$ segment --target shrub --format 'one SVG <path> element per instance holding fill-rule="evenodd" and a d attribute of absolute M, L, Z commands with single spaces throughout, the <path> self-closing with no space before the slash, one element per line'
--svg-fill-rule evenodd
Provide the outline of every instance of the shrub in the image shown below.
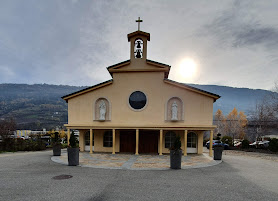
<path fill-rule="evenodd" d="M 67 143 L 63 143 L 62 146 L 62 148 L 67 148 L 68 146 L 68 144 Z"/>
<path fill-rule="evenodd" d="M 61 140 L 59 134 L 59 132 L 55 132 L 53 137 L 51 137 L 51 145 L 54 146 L 61 146 Z"/>
<path fill-rule="evenodd" d="M 74 131 L 72 131 L 69 141 L 70 147 L 73 148 L 77 148 L 78 146 L 77 142 L 78 144 L 78 142 L 74 134 Z"/>
<path fill-rule="evenodd" d="M 174 143 L 174 145 L 169 149 L 171 150 L 175 150 L 176 151 L 181 150 L 181 143 L 180 136 L 176 136 Z"/>
<path fill-rule="evenodd" d="M 228 136 L 223 136 L 221 140 L 222 142 L 228 144 L 230 147 L 233 146 L 232 139 L 232 137 Z"/>
<path fill-rule="evenodd" d="M 270 151 L 277 152 L 278 152 L 278 139 L 274 138 L 272 138 L 269 143 L 269 147 L 268 147 Z"/>
<path fill-rule="evenodd" d="M 245 140 L 242 141 L 242 148 L 249 148 L 250 141 L 249 143 L 249 141 L 245 139 Z"/>

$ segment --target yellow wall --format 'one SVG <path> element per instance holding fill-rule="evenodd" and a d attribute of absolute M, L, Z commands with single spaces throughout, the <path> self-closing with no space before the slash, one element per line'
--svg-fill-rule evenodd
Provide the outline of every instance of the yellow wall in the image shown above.
<path fill-rule="evenodd" d="M 135 72 L 133 73 L 114 73 L 113 78 L 113 84 L 107 86 L 85 94 L 72 98 L 68 100 L 68 112 L 69 118 L 68 123 L 92 126 L 132 126 L 136 127 L 145 126 L 168 126 L 203 125 L 212 125 L 213 109 L 213 98 L 174 86 L 164 82 L 163 80 L 164 76 L 164 72 Z M 178 97 L 183 101 L 184 107 L 184 121 L 173 122 L 169 121 L 165 121 L 165 105 L 169 99 L 174 96 Z M 93 121 L 94 105 L 96 100 L 101 97 L 107 98 L 111 104 L 111 121 L 100 122 L 98 121 Z M 138 90 L 144 92 L 146 95 L 148 100 L 145 109 L 139 112 L 130 108 L 128 101 L 130 94 Z"/>
<path fill-rule="evenodd" d="M 193 131 L 197 136 L 197 152 L 198 154 L 202 154 L 203 152 L 203 131 Z M 177 131 L 173 130 L 176 134 L 176 136 L 180 136 L 181 138 L 181 147 L 184 153 L 184 132 L 183 130 L 179 130 Z M 169 149 L 167 148 L 165 148 L 165 134 L 169 131 L 163 131 L 162 149 L 162 153 L 170 153 Z M 158 143 L 158 153 L 159 151 L 160 143 L 159 145 Z M 192 131 L 188 131 L 188 133 L 190 132 Z"/>
<path fill-rule="evenodd" d="M 103 147 L 103 136 L 106 130 L 94 130 L 94 152 L 111 152 L 112 154 L 112 147 Z M 119 131 L 116 130 L 116 139 L 115 148 L 115 152 L 119 152 L 119 146 L 120 138 Z"/>

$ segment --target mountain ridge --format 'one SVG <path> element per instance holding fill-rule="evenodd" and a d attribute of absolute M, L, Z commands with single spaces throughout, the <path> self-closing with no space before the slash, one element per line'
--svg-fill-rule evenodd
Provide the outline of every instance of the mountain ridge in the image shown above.
<path fill-rule="evenodd" d="M 61 97 L 88 87 L 89 86 L 74 86 L 64 85 L 42 84 L 15 84 L 5 83 L 0 85 L 0 119 L 6 119 L 12 117 L 16 120 L 19 129 L 29 129 L 36 130 L 44 128 L 50 129 L 57 127 L 62 127 L 67 121 L 67 104 Z M 248 116 L 255 107 L 257 102 L 274 92 L 268 91 L 269 90 L 258 89 L 240 88 L 217 85 L 210 85 L 188 84 L 187 85 L 222 96 L 214 104 L 214 114 L 217 109 L 221 109 L 224 115 L 227 115 L 235 106 L 240 111 L 244 111 Z"/>

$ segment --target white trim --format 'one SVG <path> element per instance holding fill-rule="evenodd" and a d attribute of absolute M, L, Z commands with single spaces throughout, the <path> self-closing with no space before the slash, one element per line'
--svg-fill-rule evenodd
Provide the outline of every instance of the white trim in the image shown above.
<path fill-rule="evenodd" d="M 166 103 L 165 108 L 165 121 L 174 122 L 179 122 L 184 121 L 184 104 L 182 99 L 176 96 L 173 96 L 169 98 Z M 181 101 L 182 105 L 181 120 L 171 120 L 167 119 L 168 117 L 168 104 L 171 99 L 175 99 L 173 98 L 179 99 Z"/>
<path fill-rule="evenodd" d="M 197 153 L 197 148 L 192 148 L 188 147 L 190 148 L 187 147 L 187 153 Z"/>
<path fill-rule="evenodd" d="M 84 151 L 88 151 L 89 153 L 90 149 L 90 146 L 89 145 L 85 145 Z M 94 151 L 94 146 L 92 146 L 92 150 Z"/>
<path fill-rule="evenodd" d="M 148 96 L 145 94 L 147 93 L 145 93 L 141 90 L 133 90 L 130 94 L 127 99 L 127 104 L 128 106 L 132 111 L 139 112 L 143 111 L 147 106 L 148 104 Z M 130 104 L 129 103 L 129 98 L 132 93 L 136 92 L 137 91 L 142 92 L 146 97 L 146 103 L 144 107 L 140 109 L 136 109 L 132 108 Z"/>
<path fill-rule="evenodd" d="M 107 97 L 101 97 L 97 98 L 94 102 L 93 109 L 93 121 L 101 121 L 99 122 L 111 121 L 111 117 L 112 109 L 111 103 Z M 101 99 L 105 99 L 108 103 L 108 106 L 109 110 L 108 119 L 102 120 L 100 120 L 96 119 L 96 110 L 95 112 L 96 105 L 98 101 L 99 100 Z"/>

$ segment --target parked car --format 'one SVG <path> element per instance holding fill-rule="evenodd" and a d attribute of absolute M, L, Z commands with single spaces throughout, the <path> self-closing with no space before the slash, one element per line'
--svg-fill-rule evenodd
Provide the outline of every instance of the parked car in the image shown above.
<path fill-rule="evenodd" d="M 234 145 L 234 147 L 238 147 L 242 146 L 242 142 L 235 142 Z"/>
<path fill-rule="evenodd" d="M 265 148 L 269 146 L 269 141 L 256 141 L 254 142 L 249 144 L 249 146 L 259 148 Z"/>
<path fill-rule="evenodd" d="M 229 149 L 229 145 L 218 140 L 213 140 L 213 147 L 217 145 L 221 145 L 225 148 L 223 149 Z M 210 143 L 210 142 L 209 140 L 206 144 L 207 149 L 209 149 Z"/>

